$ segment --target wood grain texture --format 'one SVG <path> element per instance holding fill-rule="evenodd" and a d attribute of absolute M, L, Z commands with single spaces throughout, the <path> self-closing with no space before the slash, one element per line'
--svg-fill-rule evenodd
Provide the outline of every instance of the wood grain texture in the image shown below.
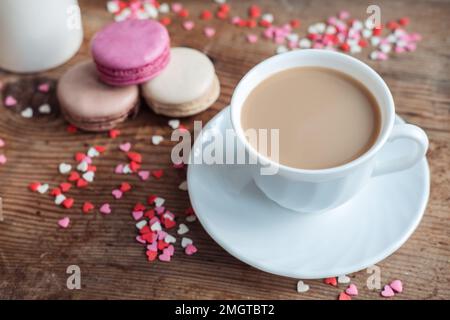
<path fill-rule="evenodd" d="M 176 188 L 184 178 L 182 173 L 169 169 L 171 144 L 167 141 L 156 147 L 149 142 L 151 134 L 160 134 L 169 139 L 170 131 L 166 118 L 157 116 L 144 108 L 137 118 L 121 125 L 122 136 L 116 140 L 109 139 L 106 134 L 79 133 L 74 135 L 65 132 L 66 123 L 58 115 L 28 120 L 0 107 L 0 135 L 7 143 L 5 152 L 10 162 L 0 168 L 0 194 L 3 199 L 4 221 L 0 223 L 0 298 L 9 299 L 37 298 L 72 299 L 96 298 L 155 299 L 251 299 L 335 299 L 340 290 L 323 284 L 320 280 L 310 281 L 311 290 L 305 294 L 296 293 L 296 280 L 268 274 L 248 266 L 229 255 L 208 236 L 199 223 L 192 224 L 191 235 L 200 251 L 192 258 L 178 252 L 171 263 L 148 263 L 141 247 L 134 242 L 135 226 L 129 212 L 135 202 L 144 200 L 149 193 L 156 193 L 166 198 L 170 210 L 180 214 L 189 204 L 188 195 Z M 391 89 L 396 102 L 397 112 L 408 121 L 424 128 L 430 139 L 431 195 L 424 218 L 415 233 L 397 252 L 380 263 L 383 284 L 397 277 L 404 281 L 405 291 L 398 299 L 450 299 L 450 37 L 450 1 L 401 0 L 397 1 L 379 0 L 383 22 L 404 15 L 411 17 L 410 30 L 418 31 L 424 36 L 417 51 L 383 62 L 374 62 L 367 59 L 367 52 L 358 56 L 381 74 Z M 208 23 L 218 28 L 215 39 L 206 39 L 200 30 L 206 23 L 198 21 L 195 31 L 184 32 L 178 20 L 169 27 L 173 46 L 188 46 L 202 50 L 214 61 L 221 84 L 221 96 L 211 109 L 199 115 L 181 121 L 190 129 L 194 119 L 207 121 L 229 103 L 233 89 L 239 80 L 252 66 L 273 54 L 276 45 L 265 41 L 252 45 L 246 43 L 244 31 L 217 20 Z M 78 202 L 72 210 L 57 208 L 50 197 L 27 192 L 26 187 L 31 180 L 55 183 L 64 180 L 56 168 L 60 162 L 69 161 L 74 153 L 93 144 L 109 145 L 109 151 L 96 162 L 98 169 L 96 180 L 87 190 L 71 192 Z M 297 1 L 293 0 L 275 1 L 259 1 L 266 12 L 273 12 L 280 22 L 295 17 L 301 18 L 303 25 L 299 32 L 304 34 L 306 25 L 321 20 L 345 7 L 356 17 L 363 18 L 367 4 L 362 1 Z M 159 181 L 140 182 L 136 177 L 125 177 L 112 174 L 112 166 L 124 160 L 122 152 L 117 152 L 117 144 L 122 141 L 132 141 L 137 151 L 143 152 L 145 168 L 166 168 L 166 175 Z M 112 20 L 102 1 L 82 0 L 81 4 L 85 34 L 81 51 L 66 64 L 44 74 L 56 78 L 70 66 L 89 57 L 89 41 L 96 30 Z M 106 200 L 114 204 L 114 213 L 104 218 L 100 214 L 82 215 L 79 207 L 84 200 L 93 200 L 97 205 Z M 80 265 L 82 273 L 82 290 L 66 289 L 66 267 L 72 264 Z M 363 288 L 368 275 L 363 271 L 351 275 L 353 282 L 360 286 L 359 299 L 378 299 L 379 293 Z M 131 182 L 136 189 L 119 201 L 112 202 L 110 190 L 124 180 Z M 213 1 L 184 1 L 193 14 L 208 6 L 215 8 Z M 233 13 L 244 15 L 249 5 L 256 1 L 231 1 Z M 55 223 L 64 214 L 70 215 L 73 227 L 60 231 Z M 0 81 L 12 81 L 20 76 L 0 71 Z"/>

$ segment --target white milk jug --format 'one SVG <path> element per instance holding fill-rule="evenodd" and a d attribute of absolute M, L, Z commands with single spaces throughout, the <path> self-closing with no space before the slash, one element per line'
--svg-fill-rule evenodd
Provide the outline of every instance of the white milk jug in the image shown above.
<path fill-rule="evenodd" d="M 77 0 L 0 0 L 0 68 L 15 72 L 37 72 L 52 68 L 62 64 L 72 57 L 78 50 L 82 42 L 83 36 L 80 11 Z"/>

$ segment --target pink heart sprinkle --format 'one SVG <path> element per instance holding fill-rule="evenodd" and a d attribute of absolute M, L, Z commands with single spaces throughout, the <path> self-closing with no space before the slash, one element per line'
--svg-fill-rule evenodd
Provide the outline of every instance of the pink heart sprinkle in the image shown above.
<path fill-rule="evenodd" d="M 69 217 L 65 217 L 63 218 L 58 221 L 58 225 L 62 228 L 64 228 L 64 229 L 68 227 L 70 223 L 70 219 Z"/>
<path fill-rule="evenodd" d="M 187 21 L 183 22 L 183 28 L 188 31 L 192 30 L 193 29 L 195 25 L 193 21 Z"/>
<path fill-rule="evenodd" d="M 142 170 L 138 172 L 138 176 L 140 177 L 142 181 L 144 181 L 148 179 L 150 175 L 150 172 L 145 170 Z"/>
<path fill-rule="evenodd" d="M 0 165 L 4 165 L 7 161 L 7 159 L 5 155 L 1 154 L 0 155 Z"/>
<path fill-rule="evenodd" d="M 160 215 L 163 213 L 164 213 L 165 209 L 165 207 L 163 206 L 159 206 L 161 207 L 155 207 L 154 209 L 157 214 Z"/>
<path fill-rule="evenodd" d="M 168 234 L 164 231 L 161 230 L 157 232 L 158 238 L 158 240 L 164 240 L 167 235 Z"/>
<path fill-rule="evenodd" d="M 7 96 L 4 101 L 5 106 L 9 107 L 13 106 L 17 104 L 17 100 L 13 97 L 11 96 Z"/>
<path fill-rule="evenodd" d="M 99 210 L 101 213 L 106 215 L 111 213 L 110 203 L 106 203 L 102 205 Z"/>
<path fill-rule="evenodd" d="M 215 35 L 215 31 L 216 32 L 214 28 L 210 27 L 205 27 L 204 29 L 204 33 L 206 37 L 211 38 Z"/>
<path fill-rule="evenodd" d="M 163 253 L 166 253 L 170 255 L 171 256 L 173 256 L 174 252 L 174 250 L 175 250 L 173 245 L 169 245 L 168 247 L 163 250 Z"/>
<path fill-rule="evenodd" d="M 389 285 L 385 285 L 383 291 L 381 293 L 382 296 L 385 297 L 393 297 L 395 294 L 391 287 Z"/>
<path fill-rule="evenodd" d="M 238 16 L 233 16 L 231 20 L 231 22 L 234 26 L 235 25 L 240 23 L 242 19 Z"/>
<path fill-rule="evenodd" d="M 399 280 L 395 280 L 390 283 L 390 286 L 395 292 L 400 293 L 403 291 L 403 285 L 401 281 Z"/>
<path fill-rule="evenodd" d="M 132 214 L 133 217 L 136 221 L 141 219 L 143 216 L 144 212 L 142 211 L 133 211 Z"/>
<path fill-rule="evenodd" d="M 88 164 L 92 164 L 92 158 L 88 157 L 90 156 L 86 156 L 83 158 L 83 162 L 84 161 Z"/>
<path fill-rule="evenodd" d="M 258 36 L 254 34 L 248 34 L 247 37 L 246 36 L 248 42 L 252 44 L 256 43 L 258 40 Z"/>
<path fill-rule="evenodd" d="M 139 234 L 137 237 L 136 235 L 136 241 L 142 244 L 146 244 L 146 241 L 143 239 L 142 238 Z"/>
<path fill-rule="evenodd" d="M 114 189 L 112 192 L 112 194 L 115 199 L 119 199 L 122 198 L 123 194 L 123 192 L 122 191 L 118 189 Z"/>
<path fill-rule="evenodd" d="M 183 8 L 182 4 L 180 3 L 173 3 L 171 6 L 172 11 L 175 13 L 176 13 L 180 12 Z"/>
<path fill-rule="evenodd" d="M 0 138 L 0 148 L 5 146 L 5 144 L 4 140 Z"/>
<path fill-rule="evenodd" d="M 147 250 L 153 251 L 157 251 L 157 241 L 152 242 L 150 245 L 147 245 Z"/>
<path fill-rule="evenodd" d="M 356 286 L 357 285 L 352 284 L 351 283 L 345 291 L 347 294 L 353 296 L 357 296 L 358 294 L 358 290 Z"/>
<path fill-rule="evenodd" d="M 131 143 L 127 142 L 119 145 L 119 149 L 124 152 L 128 152 L 131 148 Z"/>
<path fill-rule="evenodd" d="M 118 164 L 115 169 L 115 173 L 117 174 L 121 174 L 123 173 L 124 165 L 122 164 Z"/>
<path fill-rule="evenodd" d="M 193 244 L 188 244 L 190 245 L 186 246 L 185 250 L 185 254 L 187 255 L 191 255 L 195 254 L 198 250 L 197 249 Z"/>
<path fill-rule="evenodd" d="M 43 83 L 38 86 L 38 90 L 41 92 L 46 93 L 49 91 L 50 87 L 51 86 L 47 83 Z"/>
<path fill-rule="evenodd" d="M 162 255 L 161 253 L 158 257 L 160 261 L 166 262 L 170 262 L 171 258 L 171 256 L 166 252 L 164 250 Z"/>

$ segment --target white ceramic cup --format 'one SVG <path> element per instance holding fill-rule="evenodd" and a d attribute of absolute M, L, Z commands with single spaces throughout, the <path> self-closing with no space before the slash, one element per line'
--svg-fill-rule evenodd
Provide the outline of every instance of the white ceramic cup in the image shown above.
<path fill-rule="evenodd" d="M 78 51 L 83 39 L 80 11 L 77 0 L 0 0 L 0 68 L 15 72 L 27 73 L 32 72 L 37 72 L 52 68 L 62 64 L 72 57 Z"/>
<path fill-rule="evenodd" d="M 258 159 L 258 166 L 248 166 L 252 173 L 254 181 L 266 196 L 286 208 L 300 212 L 320 212 L 334 208 L 346 202 L 354 196 L 374 177 L 410 168 L 425 156 L 428 146 L 428 139 L 424 131 L 416 126 L 408 124 L 395 124 L 395 110 L 393 98 L 385 82 L 374 70 L 364 63 L 348 55 L 330 51 L 309 49 L 292 51 L 274 56 L 258 64 L 247 73 L 236 87 L 231 100 L 231 121 L 239 141 L 244 145 L 247 152 Z M 294 168 L 279 164 L 258 153 L 249 143 L 246 138 L 241 123 L 241 112 L 244 102 L 251 91 L 263 80 L 277 72 L 291 68 L 302 66 L 318 66 L 337 70 L 349 75 L 362 83 L 372 92 L 380 108 L 381 116 L 381 129 L 377 140 L 369 150 L 358 158 L 341 166 L 331 168 L 315 170 L 309 170 Z M 385 144 L 398 139 L 407 139 L 413 141 L 410 153 L 396 155 L 392 160 L 385 162 L 377 161 L 377 154 Z M 273 175 L 261 175 L 260 168 L 266 164 L 278 165 L 278 172 Z M 325 92 L 327 88 L 317 88 Z"/>

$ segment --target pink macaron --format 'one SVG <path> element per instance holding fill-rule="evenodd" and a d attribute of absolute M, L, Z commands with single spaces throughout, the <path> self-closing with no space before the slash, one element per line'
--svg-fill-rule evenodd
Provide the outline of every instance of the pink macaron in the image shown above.
<path fill-rule="evenodd" d="M 151 79 L 157 75 L 165 68 L 169 61 L 170 57 L 170 39 L 167 29 L 159 23 L 153 20 L 127 20 L 120 22 L 116 22 L 108 25 L 96 33 L 92 41 L 91 48 L 92 54 L 101 80 L 108 84 L 118 86 L 123 86 L 142 83 Z"/>

